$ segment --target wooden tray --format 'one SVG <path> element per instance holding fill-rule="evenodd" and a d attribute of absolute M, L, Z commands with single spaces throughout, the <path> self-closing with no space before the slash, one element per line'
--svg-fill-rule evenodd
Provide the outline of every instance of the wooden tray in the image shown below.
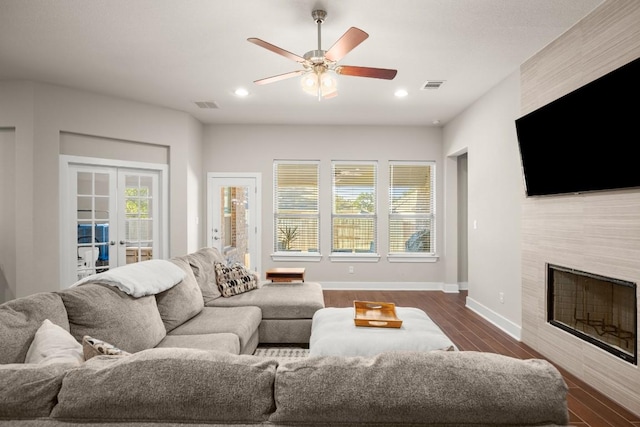
<path fill-rule="evenodd" d="M 393 303 L 368 301 L 354 301 L 355 316 L 354 321 L 356 326 L 371 327 L 396 328 L 400 328 L 403 322 L 396 315 L 395 304 Z"/>

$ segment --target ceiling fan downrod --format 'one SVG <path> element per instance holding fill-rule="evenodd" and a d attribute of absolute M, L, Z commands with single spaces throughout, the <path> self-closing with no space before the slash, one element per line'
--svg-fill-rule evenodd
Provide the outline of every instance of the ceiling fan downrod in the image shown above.
<path fill-rule="evenodd" d="M 327 15 L 326 11 L 322 10 L 315 10 L 313 11 L 312 12 L 312 17 L 316 23 L 317 25 L 317 33 L 318 47 L 318 51 L 321 51 L 321 26 L 324 21 L 325 20 Z"/>

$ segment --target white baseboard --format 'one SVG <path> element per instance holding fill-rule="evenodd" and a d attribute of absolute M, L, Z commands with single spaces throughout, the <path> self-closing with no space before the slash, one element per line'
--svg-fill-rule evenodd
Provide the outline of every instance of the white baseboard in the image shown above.
<path fill-rule="evenodd" d="M 459 285 L 456 283 L 452 283 L 450 284 L 447 283 L 443 284 L 443 292 L 448 293 L 459 293 L 460 289 Z"/>
<path fill-rule="evenodd" d="M 478 302 L 467 296 L 466 301 L 466 307 L 470 309 L 515 339 L 521 342 L 521 326 L 516 324 Z"/>
<path fill-rule="evenodd" d="M 328 282 L 324 281 L 320 283 L 323 289 L 330 290 L 374 290 L 397 291 L 409 290 L 434 291 L 438 291 L 453 292 L 451 291 L 445 290 L 446 287 L 444 283 L 431 282 Z"/>

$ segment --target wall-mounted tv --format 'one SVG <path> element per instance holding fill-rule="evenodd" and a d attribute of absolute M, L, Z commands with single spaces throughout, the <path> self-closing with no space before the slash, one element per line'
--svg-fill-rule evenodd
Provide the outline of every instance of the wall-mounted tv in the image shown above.
<path fill-rule="evenodd" d="M 640 145 L 640 57 L 623 66 L 520 118 L 515 121 L 527 196 L 537 196 L 640 187 L 640 156 L 635 155 Z"/>

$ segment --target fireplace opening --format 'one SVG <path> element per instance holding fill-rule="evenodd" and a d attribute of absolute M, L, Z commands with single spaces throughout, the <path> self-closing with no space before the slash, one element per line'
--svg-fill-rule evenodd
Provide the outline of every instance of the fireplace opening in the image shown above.
<path fill-rule="evenodd" d="M 614 355 L 637 366 L 637 302 L 636 291 L 637 287 L 635 283 L 607 277 L 554 265 L 547 264 L 547 319 L 549 323 L 609 352 Z"/>

